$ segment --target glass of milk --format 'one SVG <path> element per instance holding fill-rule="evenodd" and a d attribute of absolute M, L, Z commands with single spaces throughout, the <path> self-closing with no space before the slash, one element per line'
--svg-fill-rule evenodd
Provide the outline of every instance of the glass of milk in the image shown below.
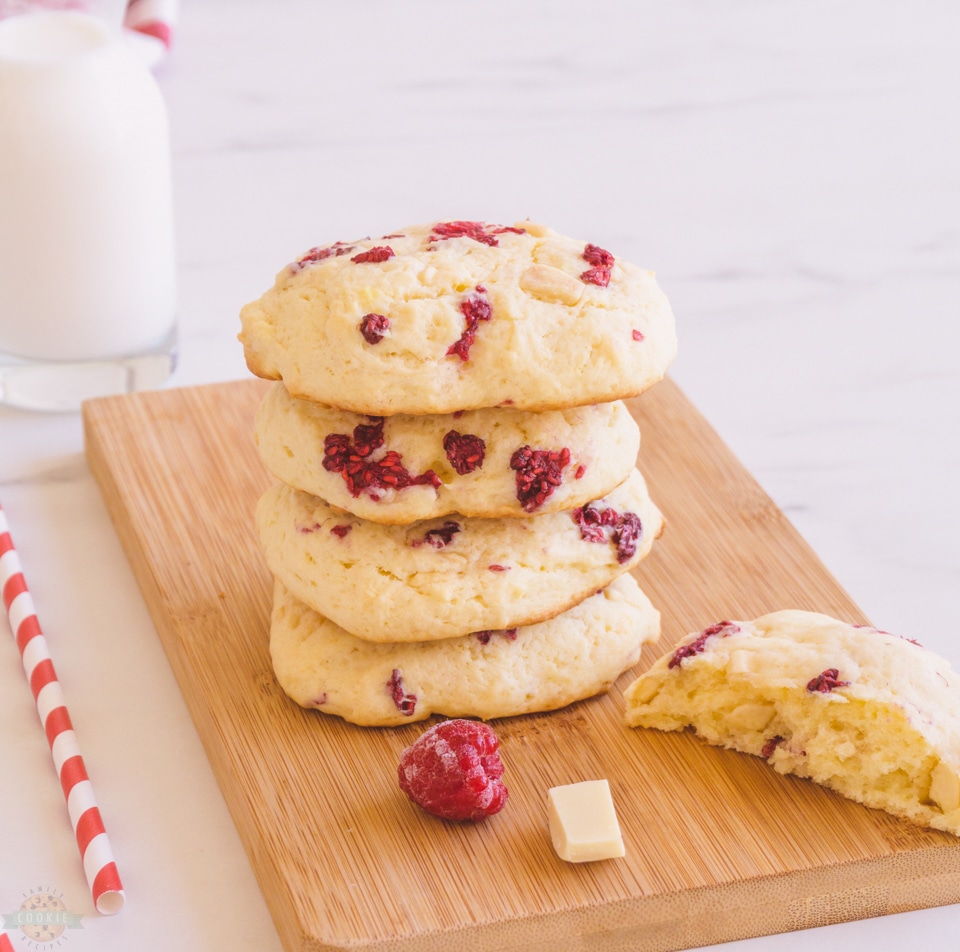
<path fill-rule="evenodd" d="M 176 300 L 169 134 L 165 105 L 153 76 L 106 21 L 85 12 L 61 10 L 26 13 L 0 20 L 0 403 L 36 409 L 73 410 L 86 398 L 156 387 L 169 377 L 176 364 Z"/>

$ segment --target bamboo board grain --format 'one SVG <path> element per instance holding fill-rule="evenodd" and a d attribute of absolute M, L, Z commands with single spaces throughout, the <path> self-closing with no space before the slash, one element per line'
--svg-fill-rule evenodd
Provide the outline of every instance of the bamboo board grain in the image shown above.
<path fill-rule="evenodd" d="M 429 818 L 404 799 L 395 780 L 398 755 L 427 725 L 388 729 L 358 728 L 292 704 L 272 678 L 267 651 L 270 583 L 251 524 L 254 502 L 270 482 L 253 448 L 252 416 L 266 385 L 253 380 L 90 401 L 84 408 L 86 452 L 286 948 L 293 952 L 347 948 L 401 952 L 588 949 L 657 952 L 960 901 L 960 842 L 946 834 L 921 830 L 797 779 L 780 777 L 759 759 L 707 747 L 689 735 L 625 729 L 622 691 L 635 674 L 683 635 L 725 617 L 751 617 L 782 607 L 813 608 L 859 623 L 866 619 L 806 544 L 676 386 L 669 379 L 630 404 L 644 434 L 639 463 L 668 522 L 666 533 L 634 574 L 663 614 L 663 639 L 607 695 L 552 713 L 497 721 L 510 791 L 508 808 L 484 824 L 460 826 Z M 622 860 L 572 866 L 555 858 L 547 836 L 545 793 L 553 785 L 604 777 L 611 783 L 628 853 Z"/>

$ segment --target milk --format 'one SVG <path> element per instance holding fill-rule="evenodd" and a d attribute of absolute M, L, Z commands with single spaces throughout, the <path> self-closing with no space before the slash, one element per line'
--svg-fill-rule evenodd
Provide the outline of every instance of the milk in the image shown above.
<path fill-rule="evenodd" d="M 0 352 L 30 361 L 86 361 L 128 356 L 155 346 L 172 332 L 176 308 L 169 137 L 165 105 L 152 75 L 100 21 L 86 14 L 62 11 L 27 14 L 0 21 Z"/>

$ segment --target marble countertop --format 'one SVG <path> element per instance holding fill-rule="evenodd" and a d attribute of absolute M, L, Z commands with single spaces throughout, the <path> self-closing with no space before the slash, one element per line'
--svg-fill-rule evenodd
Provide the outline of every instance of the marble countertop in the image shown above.
<path fill-rule="evenodd" d="M 208 0 L 183 6 L 172 55 L 156 70 L 173 122 L 182 358 L 171 387 L 247 377 L 237 337 L 239 307 L 265 290 L 282 264 L 313 245 L 442 218 L 541 221 L 655 269 L 675 308 L 681 344 L 672 375 L 876 625 L 913 637 L 960 665 L 960 641 L 953 623 L 960 580 L 960 70 L 960 12 L 949 2 L 729 2 L 621 3 L 493 2 L 471 8 L 429 0 L 362 2 Z M 0 492 L 67 698 L 129 898 L 120 916 L 94 914 L 50 759 L 13 642 L 0 643 L 0 912 L 12 912 L 31 891 L 55 891 L 84 922 L 59 942 L 74 952 L 249 949 L 282 952 L 278 937 L 83 454 L 80 416 L 0 409 Z M 730 950 L 890 950 L 913 946 L 920 930 L 932 949 L 960 943 L 960 907 L 949 906 L 726 945 Z"/>

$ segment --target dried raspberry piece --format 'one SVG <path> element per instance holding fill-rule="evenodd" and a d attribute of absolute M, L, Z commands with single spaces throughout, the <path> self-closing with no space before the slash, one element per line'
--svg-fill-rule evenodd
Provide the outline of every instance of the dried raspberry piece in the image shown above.
<path fill-rule="evenodd" d="M 387 689 L 395 705 L 403 716 L 412 716 L 415 711 L 417 698 L 415 694 L 405 692 L 402 675 L 400 669 L 393 669 L 390 677 L 386 684 Z"/>
<path fill-rule="evenodd" d="M 350 258 L 353 263 L 381 263 L 395 256 L 394 252 L 390 246 L 375 246 Z"/>
<path fill-rule="evenodd" d="M 632 329 L 632 338 L 634 341 L 641 342 L 645 340 L 645 335 L 641 331 L 637 329 Z"/>
<path fill-rule="evenodd" d="M 620 514 L 615 509 L 609 508 L 600 509 L 592 505 L 588 505 L 571 510 L 571 516 L 580 529 L 581 538 L 586 541 L 596 543 L 605 542 L 607 538 L 604 528 L 615 528 Z"/>
<path fill-rule="evenodd" d="M 574 474 L 574 479 L 578 480 L 582 478 L 585 474 L 586 468 L 583 464 L 579 464 Z"/>
<path fill-rule="evenodd" d="M 314 247 L 301 256 L 296 260 L 295 265 L 299 266 L 303 266 L 323 260 L 334 255 L 334 249 L 331 247 Z"/>
<path fill-rule="evenodd" d="M 414 540 L 411 544 L 416 547 L 426 544 L 438 549 L 443 548 L 451 543 L 454 535 L 460 532 L 462 528 L 459 523 L 448 519 L 442 526 L 427 530 L 422 540 Z"/>
<path fill-rule="evenodd" d="M 583 282 L 606 288 L 609 284 L 611 273 L 608 269 L 600 268 L 593 268 L 585 271 L 580 274 L 580 278 Z"/>
<path fill-rule="evenodd" d="M 865 630 L 898 638 L 923 649 L 923 645 L 918 640 L 877 628 L 875 626 L 859 624 L 855 624 L 851 627 L 858 629 Z"/>
<path fill-rule="evenodd" d="M 319 530 L 320 528 L 320 523 L 315 522 L 310 525 L 301 525 L 297 526 L 297 531 L 302 534 L 310 534 Z"/>
<path fill-rule="evenodd" d="M 398 768 L 399 786 L 407 796 L 430 814 L 453 821 L 479 821 L 500 811 L 508 798 L 508 791 L 501 780 L 504 770 L 498 751 L 499 741 L 493 729 L 484 723 L 462 719 L 454 719 L 438 723 L 422 734 L 417 741 L 402 752 Z"/>
<path fill-rule="evenodd" d="M 703 652 L 708 639 L 714 636 L 726 637 L 739 631 L 739 626 L 730 621 L 721 621 L 709 627 L 702 632 L 691 642 L 676 649 L 668 664 L 669 668 L 677 667 L 687 658 Z"/>
<path fill-rule="evenodd" d="M 390 321 L 386 316 L 374 313 L 368 313 L 363 317 L 359 326 L 361 334 L 369 344 L 374 345 L 378 343 L 390 329 Z"/>
<path fill-rule="evenodd" d="M 617 549 L 617 561 L 622 564 L 630 559 L 635 555 L 638 542 L 642 534 L 642 525 L 638 516 L 631 512 L 626 512 L 622 516 L 612 536 Z"/>
<path fill-rule="evenodd" d="M 850 682 L 839 679 L 839 672 L 837 668 L 825 669 L 821 674 L 810 680 L 806 686 L 807 691 L 813 693 L 829 693 L 835 689 L 841 687 L 849 686 Z"/>
<path fill-rule="evenodd" d="M 450 430 L 443 438 L 442 444 L 448 460 L 459 475 L 466 475 L 481 467 L 483 463 L 485 454 L 485 442 L 481 437 L 471 434 L 462 434 L 455 430 Z"/>
<path fill-rule="evenodd" d="M 580 529 L 581 538 L 586 541 L 596 543 L 606 542 L 607 536 L 606 528 L 610 530 L 609 537 L 616 547 L 617 559 L 620 565 L 635 556 L 637 543 L 642 535 L 642 522 L 636 514 L 628 511 L 622 514 L 613 508 L 600 509 L 591 504 L 571 510 L 571 516 Z"/>
<path fill-rule="evenodd" d="M 603 287 L 608 287 L 612 268 L 615 262 L 615 258 L 612 254 L 596 245 L 587 243 L 581 257 L 593 266 L 581 274 L 580 279 L 585 282 Z"/>
<path fill-rule="evenodd" d="M 498 226 L 480 222 L 458 220 L 449 222 L 439 222 L 434 227 L 428 242 L 433 242 L 454 238 L 467 237 L 488 246 L 495 247 L 499 245 L 496 235 L 508 233 L 519 234 L 524 234 L 525 230 L 521 228 Z"/>
<path fill-rule="evenodd" d="M 778 746 L 785 741 L 781 735 L 777 735 L 767 740 L 761 750 L 761 756 L 768 761 Z"/>
<path fill-rule="evenodd" d="M 307 266 L 334 256 L 340 256 L 354 250 L 355 246 L 339 241 L 329 246 L 319 246 L 311 249 L 297 259 L 291 267 L 294 271 L 298 271 Z"/>
<path fill-rule="evenodd" d="M 496 564 L 492 564 L 488 566 L 488 570 L 496 572 L 502 572 L 509 571 L 511 567 L 507 565 Z"/>
<path fill-rule="evenodd" d="M 351 531 L 353 527 L 352 524 L 343 524 L 341 525 L 337 525 L 331 528 L 330 532 L 335 536 L 342 539 Z"/>
<path fill-rule="evenodd" d="M 516 641 L 518 629 L 514 628 L 499 630 L 485 630 L 474 632 L 474 636 L 484 645 L 488 644 L 494 635 L 501 635 L 510 641 Z"/>
<path fill-rule="evenodd" d="M 469 357 L 469 351 L 474 342 L 478 325 L 482 321 L 488 321 L 492 314 L 492 308 L 486 297 L 486 290 L 484 286 L 478 285 L 460 304 L 460 310 L 466 320 L 466 326 L 459 339 L 446 350 L 446 356 L 458 356 L 465 363 Z"/>
<path fill-rule="evenodd" d="M 615 258 L 611 253 L 600 247 L 589 242 L 585 247 L 582 255 L 583 259 L 593 266 L 600 268 L 611 269 L 615 262 Z"/>
<path fill-rule="evenodd" d="M 510 466 L 516 473 L 516 495 L 524 511 L 530 513 L 538 509 L 562 482 L 562 471 L 570 462 L 570 450 L 565 447 L 558 451 L 540 449 L 534 450 L 528 445 L 523 445 L 511 455 Z"/>
<path fill-rule="evenodd" d="M 370 417 L 374 422 L 367 424 L 360 424 L 354 428 L 352 439 L 345 434 L 328 434 L 324 440 L 324 457 L 322 464 L 327 471 L 340 473 L 354 498 L 366 491 L 372 500 L 379 500 L 382 489 L 402 489 L 416 485 L 429 485 L 439 489 L 440 479 L 432 469 L 414 477 L 403 465 L 401 454 L 390 449 L 376 459 L 371 455 L 384 445 L 383 429 L 384 423 L 383 417 Z"/>

